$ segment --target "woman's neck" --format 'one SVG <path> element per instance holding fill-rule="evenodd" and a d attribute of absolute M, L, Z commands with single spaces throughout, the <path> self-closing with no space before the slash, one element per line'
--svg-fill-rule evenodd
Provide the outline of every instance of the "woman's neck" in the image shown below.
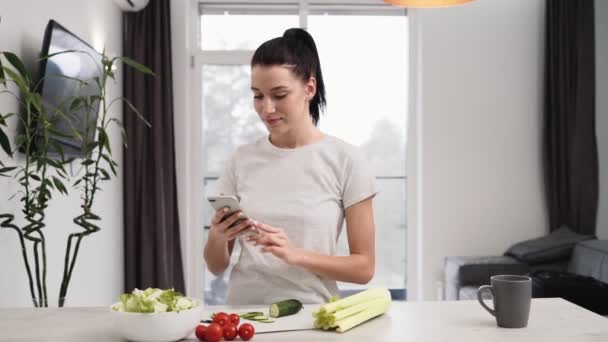
<path fill-rule="evenodd" d="M 280 148 L 296 148 L 315 143 L 323 139 L 324 135 L 312 122 L 312 120 L 309 120 L 304 123 L 296 127 L 294 127 L 282 134 L 270 134 L 270 140 L 272 144 Z"/>

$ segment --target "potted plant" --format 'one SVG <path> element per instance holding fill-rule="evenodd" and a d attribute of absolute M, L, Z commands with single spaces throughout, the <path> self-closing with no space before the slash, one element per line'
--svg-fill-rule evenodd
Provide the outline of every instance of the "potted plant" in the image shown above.
<path fill-rule="evenodd" d="M 26 223 L 22 228 L 14 223 L 14 214 L 0 214 L 0 227 L 10 229 L 17 233 L 29 282 L 30 293 L 35 307 L 48 307 L 46 269 L 45 211 L 54 192 L 69 193 L 63 181 L 69 178 L 63 165 L 71 160 L 65 161 L 62 147 L 52 137 L 66 135 L 53 129 L 53 120 L 58 116 L 69 119 L 73 117 L 72 113 L 83 110 L 92 117 L 97 117 L 94 112 L 100 104 L 101 119 L 86 125 L 84 134 L 73 128 L 74 137 L 82 140 L 82 164 L 85 170 L 72 186 L 82 192 L 81 214 L 72 220 L 83 230 L 68 235 L 58 304 L 60 308 L 64 305 L 70 280 L 75 266 L 82 238 L 100 230 L 93 222 L 102 219 L 92 211 L 96 194 L 100 187 L 100 183 L 116 175 L 117 162 L 112 158 L 108 129 L 113 123 L 122 129 L 124 140 L 126 136 L 119 119 L 110 115 L 113 104 L 124 102 L 145 122 L 149 125 L 133 105 L 122 97 L 107 99 L 107 88 L 108 80 L 114 80 L 113 66 L 119 61 L 146 74 L 155 75 L 150 69 L 126 57 L 110 58 L 103 52 L 100 76 L 92 80 L 72 79 L 83 85 L 94 82 L 98 90 L 97 94 L 67 98 L 61 106 L 50 108 L 42 102 L 41 95 L 35 91 L 38 84 L 34 84 L 23 63 L 15 54 L 3 51 L 0 55 L 0 83 L 5 89 L 0 92 L 12 95 L 20 102 L 22 109 L 20 114 L 0 114 L 0 148 L 10 157 L 17 149 L 24 153 L 24 163 L 20 166 L 7 166 L 0 161 L 0 176 L 14 176 L 21 186 L 20 199 Z M 10 117 L 18 118 L 24 133 L 18 133 L 14 149 L 4 130 Z M 87 53 L 70 50 L 43 57 L 50 58 L 61 53 Z M 30 267 L 29 249 L 33 256 L 34 268 Z M 14 84 L 21 95 L 11 89 L 10 84 Z"/>
<path fill-rule="evenodd" d="M 112 99 L 107 98 L 107 85 L 109 80 L 115 80 L 113 68 L 117 62 L 121 62 L 145 74 L 154 76 L 153 72 L 148 68 L 127 57 L 118 57 L 110 58 L 102 52 L 102 68 L 101 77 L 94 80 L 100 94 L 85 96 L 75 98 L 71 107 L 84 109 L 85 113 L 96 114 L 92 112 L 99 106 L 101 117 L 99 121 L 86 126 L 85 131 L 81 136 L 83 149 L 81 164 L 85 171 L 76 181 L 73 186 L 81 191 L 81 213 L 72 221 L 82 229 L 78 232 L 72 233 L 68 236 L 64 261 L 64 268 L 59 297 L 59 308 L 64 305 L 70 281 L 76 262 L 80 246 L 83 238 L 100 230 L 100 228 L 93 222 L 102 219 L 92 211 L 96 194 L 100 187 L 100 183 L 108 180 L 117 175 L 116 168 L 118 164 L 113 158 L 108 129 L 112 124 L 121 129 L 123 141 L 126 145 L 126 135 L 121 121 L 117 118 L 111 116 L 112 105 L 125 102 L 135 114 L 150 127 L 150 125 L 134 106 L 125 97 L 119 97 Z M 87 115 L 84 122 L 89 122 Z"/>
<path fill-rule="evenodd" d="M 6 127 L 6 119 L 12 116 L 18 119 L 24 131 L 17 135 L 14 151 L 4 131 L 0 135 L 2 149 L 11 157 L 15 150 L 23 151 L 25 157 L 23 165 L 12 167 L 3 167 L 3 176 L 10 172 L 17 180 L 21 187 L 19 198 L 26 223 L 23 227 L 19 227 L 13 223 L 14 215 L 10 214 L 2 214 L 2 227 L 11 229 L 17 233 L 28 277 L 30 292 L 33 303 L 36 307 L 48 307 L 46 273 L 47 269 L 45 229 L 45 211 L 54 191 L 59 191 L 67 195 L 67 191 L 61 179 L 68 177 L 62 161 L 49 158 L 49 153 L 63 154 L 61 148 L 50 139 L 55 133 L 52 126 L 48 108 L 42 105 L 41 95 L 35 91 L 36 85 L 27 71 L 23 63 L 15 54 L 3 51 L 0 55 L 0 82 L 5 88 L 1 93 L 13 95 L 20 104 L 22 109 L 20 114 L 10 113 L 2 116 L 2 126 Z M 33 274 L 29 263 L 28 246 L 33 254 L 34 267 Z M 16 86 L 19 94 L 14 91 L 10 84 Z M 2 63 L 3 58 L 8 64 Z"/>

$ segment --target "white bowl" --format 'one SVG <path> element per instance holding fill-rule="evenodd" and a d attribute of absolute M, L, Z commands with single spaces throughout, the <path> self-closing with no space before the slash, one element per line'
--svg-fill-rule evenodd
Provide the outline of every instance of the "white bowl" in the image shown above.
<path fill-rule="evenodd" d="M 203 307 L 199 300 L 193 299 L 198 304 L 193 308 L 177 312 L 151 313 L 141 313 L 121 312 L 115 311 L 110 308 L 113 314 L 115 327 L 119 335 L 125 339 L 133 341 L 148 342 L 175 341 L 188 337 L 199 323 L 202 315 Z"/>

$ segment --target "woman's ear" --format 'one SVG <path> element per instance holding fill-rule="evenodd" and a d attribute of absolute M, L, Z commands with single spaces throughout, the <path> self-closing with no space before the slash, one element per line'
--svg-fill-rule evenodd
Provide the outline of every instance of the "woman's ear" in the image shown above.
<path fill-rule="evenodd" d="M 307 99 L 308 101 L 312 101 L 316 93 L 316 78 L 311 76 L 308 81 L 306 85 L 306 89 L 305 90 L 307 95 Z"/>

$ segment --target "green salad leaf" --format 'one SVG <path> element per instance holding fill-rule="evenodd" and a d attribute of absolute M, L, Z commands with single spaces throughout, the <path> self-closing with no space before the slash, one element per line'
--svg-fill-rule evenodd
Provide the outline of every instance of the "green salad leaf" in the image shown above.
<path fill-rule="evenodd" d="M 148 313 L 177 312 L 192 308 L 198 305 L 197 301 L 188 298 L 173 289 L 162 290 L 157 288 L 148 288 L 144 290 L 135 289 L 130 293 L 125 293 L 120 296 L 120 302 L 112 306 L 112 310 L 122 312 Z"/>

